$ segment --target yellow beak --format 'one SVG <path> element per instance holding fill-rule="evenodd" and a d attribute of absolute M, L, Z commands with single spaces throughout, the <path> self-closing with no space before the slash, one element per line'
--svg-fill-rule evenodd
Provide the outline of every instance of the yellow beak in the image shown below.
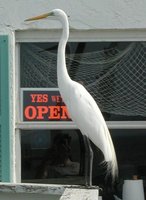
<path fill-rule="evenodd" d="M 43 19 L 48 17 L 49 16 L 53 16 L 53 12 L 49 12 L 49 13 L 44 14 L 34 17 L 26 19 L 25 21 L 31 21 Z"/>

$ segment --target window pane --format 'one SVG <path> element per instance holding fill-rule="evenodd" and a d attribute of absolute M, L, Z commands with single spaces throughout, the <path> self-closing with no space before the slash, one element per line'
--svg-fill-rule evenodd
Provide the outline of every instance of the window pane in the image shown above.
<path fill-rule="evenodd" d="M 83 142 L 81 133 L 77 130 L 33 130 L 29 131 L 24 129 L 21 134 L 21 144 L 22 152 L 21 150 L 22 160 L 22 182 L 49 183 L 72 184 L 84 184 L 85 177 L 84 174 L 85 158 Z M 146 139 L 146 130 L 144 129 L 137 130 L 131 129 L 112 129 L 110 130 L 116 153 L 118 162 L 119 172 L 119 182 L 117 183 L 118 193 L 122 188 L 123 180 L 128 179 L 132 179 L 132 175 L 138 175 L 138 177 L 146 181 L 146 147 L 145 143 Z M 98 185 L 106 184 L 105 183 L 106 167 L 100 163 L 103 161 L 103 155 L 100 150 L 91 143 L 94 154 L 93 171 L 93 184 Z M 70 162 L 64 165 L 64 159 L 69 158 Z"/>
<path fill-rule="evenodd" d="M 117 129 L 119 130 L 112 129 L 114 130 L 110 130 L 114 144 L 117 156 L 119 166 L 120 174 L 121 177 L 129 179 L 132 178 L 132 175 L 136 175 L 136 174 L 143 178 L 143 175 L 145 180 L 146 178 L 146 130 L 140 129 L 141 130 L 137 129 Z"/>
<path fill-rule="evenodd" d="M 81 151 L 84 152 L 81 146 L 82 138 L 80 132 L 77 130 L 31 130 L 29 131 L 24 129 L 21 133 L 21 149 L 22 167 L 21 165 L 22 173 L 22 182 L 58 183 L 66 183 L 66 181 L 73 183 L 77 183 L 75 178 L 74 182 L 74 176 L 77 180 L 84 181 L 78 177 L 82 176 L 82 166 L 80 165 L 82 157 Z"/>
<path fill-rule="evenodd" d="M 115 148 L 117 156 L 119 171 L 119 179 L 116 186 L 117 190 L 117 194 L 122 197 L 122 192 L 123 184 L 124 180 L 130 180 L 132 179 L 134 175 L 138 175 L 138 179 L 143 179 L 143 180 L 145 184 L 146 178 L 146 130 L 142 129 L 141 130 L 127 129 L 128 130 L 116 129 L 118 130 L 112 129 L 114 130 L 110 130 Z M 146 192 L 146 188 L 144 183 L 144 189 Z"/>
<path fill-rule="evenodd" d="M 72 79 L 81 83 L 82 83 L 95 99 L 103 113 L 106 120 L 146 120 L 146 83 L 145 79 L 146 71 L 146 55 L 145 57 L 146 46 L 146 42 L 68 42 L 66 49 L 66 59 L 68 71 Z M 21 43 L 21 57 L 20 61 L 21 69 L 21 87 L 38 87 L 57 88 L 56 64 L 57 52 L 58 43 Z"/>

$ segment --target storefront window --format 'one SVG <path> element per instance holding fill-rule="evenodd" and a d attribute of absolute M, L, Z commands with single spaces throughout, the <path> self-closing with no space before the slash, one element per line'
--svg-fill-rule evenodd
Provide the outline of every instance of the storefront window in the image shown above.
<path fill-rule="evenodd" d="M 102 111 L 106 120 L 113 121 L 120 121 L 124 120 L 131 121 L 138 121 L 146 119 L 146 111 L 145 107 L 146 103 L 145 96 L 146 95 L 145 80 L 146 69 L 145 67 L 146 59 L 145 55 L 146 47 L 146 42 L 68 42 L 66 49 L 66 59 L 68 71 L 71 78 L 76 81 L 82 83 L 94 98 Z M 57 88 L 57 69 L 56 65 L 58 43 L 52 42 L 47 43 L 20 43 L 20 78 L 21 76 L 20 84 L 21 88 Z"/>
<path fill-rule="evenodd" d="M 118 180 L 116 186 L 116 191 L 118 195 L 122 198 L 122 192 L 124 181 L 125 180 L 132 180 L 135 174 L 138 179 L 142 179 L 144 182 L 144 191 L 146 191 L 146 185 L 145 187 L 146 177 L 146 129 L 113 129 L 111 130 L 110 130 L 115 148 L 117 156 L 119 171 L 119 175 Z"/>
<path fill-rule="evenodd" d="M 146 139 L 146 130 L 144 129 L 119 129 L 112 129 L 110 130 L 114 144 L 116 151 L 119 167 L 120 176 L 126 179 L 130 178 L 135 174 L 139 175 L 139 176 L 144 178 L 146 181 L 146 147 L 145 143 Z"/>
<path fill-rule="evenodd" d="M 80 131 L 76 130 L 26 130 L 21 132 L 21 148 L 22 170 L 22 176 L 21 178 L 22 182 L 29 182 L 52 183 L 56 183 L 69 184 L 80 184 L 76 181 L 80 179 L 80 183 L 84 184 L 84 180 L 83 176 L 84 170 L 83 162 L 84 158 L 84 149 L 82 143 L 82 137 Z"/>
<path fill-rule="evenodd" d="M 65 107 L 60 106 L 65 106 L 58 89 L 57 78 L 57 59 L 58 37 L 54 31 L 50 32 L 42 31 L 28 31 L 28 34 L 22 33 L 18 33 L 17 49 L 18 53 L 18 65 L 19 77 L 16 83 L 18 89 L 16 97 L 16 102 L 19 98 L 18 110 L 16 116 L 16 149 L 20 148 L 21 156 L 16 153 L 16 171 L 21 167 L 21 172 L 16 172 L 19 182 L 78 184 L 84 184 L 84 175 L 85 153 L 82 135 L 76 126 L 69 117 Z M 121 191 L 124 179 L 131 179 L 133 175 L 137 175 L 144 180 L 146 180 L 145 168 L 146 164 L 145 155 L 146 150 L 145 147 L 146 127 L 145 123 L 146 117 L 146 89 L 145 85 L 146 63 L 146 59 L 145 55 L 146 49 L 146 43 L 143 39 L 143 35 L 137 36 L 137 32 L 127 31 L 124 32 L 116 31 L 103 32 L 103 37 L 100 31 L 82 32 L 71 31 L 71 35 L 66 47 L 66 62 L 69 75 L 74 80 L 81 83 L 89 92 L 93 97 L 101 110 L 106 121 L 112 137 L 117 156 L 119 171 L 119 181 L 118 185 Z M 103 159 L 103 153 L 91 142 L 94 153 L 93 170 L 93 184 L 98 185 L 102 185 L 105 180 L 106 168 L 99 164 Z M 64 154 L 63 149 L 58 157 L 55 147 L 57 141 L 61 141 L 57 144 L 58 148 L 62 145 L 62 140 L 66 146 L 71 146 L 67 150 L 67 154 L 71 162 L 76 164 L 73 173 L 71 168 L 60 168 L 65 163 L 60 161 L 60 156 Z M 48 96 L 52 99 L 48 101 L 46 100 Z M 21 157 L 21 164 L 19 161 Z M 62 165 L 56 167 L 55 165 Z"/>
<path fill-rule="evenodd" d="M 22 182 L 54 183 L 71 184 L 85 184 L 84 173 L 84 163 L 85 155 L 82 135 L 79 130 L 23 130 L 21 133 L 21 147 L 22 169 L 22 176 L 21 178 Z M 131 129 L 110 129 L 110 131 L 114 145 L 116 151 L 119 169 L 119 184 L 123 184 L 124 179 L 132 179 L 133 175 L 136 175 L 146 181 L 146 147 L 145 143 L 146 139 L 146 130 L 142 129 L 141 130 Z M 94 154 L 93 171 L 93 183 L 97 185 L 99 184 L 103 184 L 106 172 L 106 168 L 100 163 L 103 161 L 103 155 L 100 151 L 93 143 L 91 143 Z"/>

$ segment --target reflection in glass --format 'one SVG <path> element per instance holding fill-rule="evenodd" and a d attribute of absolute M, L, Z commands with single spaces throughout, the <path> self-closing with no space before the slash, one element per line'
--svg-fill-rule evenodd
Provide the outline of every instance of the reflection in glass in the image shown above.
<path fill-rule="evenodd" d="M 68 71 L 72 79 L 82 83 L 95 99 L 107 120 L 142 120 L 146 119 L 146 111 L 145 107 L 146 103 L 146 89 L 145 85 L 146 65 L 146 58 L 145 54 L 146 50 L 146 46 L 145 42 L 68 42 L 66 50 L 66 59 Z M 21 43 L 20 49 L 21 87 L 37 87 L 56 88 L 57 86 L 56 57 L 57 59 L 57 43 L 53 43 Z"/>
<path fill-rule="evenodd" d="M 54 181 L 54 177 L 58 181 L 65 181 L 65 179 L 70 176 L 78 176 L 82 174 L 81 169 L 82 170 L 80 165 L 82 157 L 81 148 L 81 136 L 78 130 L 73 130 L 32 130 L 30 131 L 22 131 L 21 136 L 21 144 L 22 152 L 21 150 L 22 164 L 22 182 L 43 182 L 47 181 L 49 183 Z"/>

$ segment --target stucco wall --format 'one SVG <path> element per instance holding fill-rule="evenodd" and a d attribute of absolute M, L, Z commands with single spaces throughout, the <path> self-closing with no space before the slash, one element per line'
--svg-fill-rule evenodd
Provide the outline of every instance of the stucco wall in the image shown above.
<path fill-rule="evenodd" d="M 55 8 L 60 8 L 64 10 L 70 17 L 69 21 L 72 28 L 79 29 L 116 29 L 121 28 L 119 29 L 136 28 L 146 28 L 146 1 L 142 0 L 136 1 L 138 0 L 97 0 L 58 0 L 26 0 L 28 1 L 20 0 L 0 0 L 0 32 L 5 28 L 15 30 L 19 29 L 36 28 L 41 27 L 46 28 L 45 22 L 41 22 L 41 26 L 39 23 L 35 24 L 28 24 L 24 23 L 24 19 L 28 18 L 28 17 L 36 15 L 47 12 Z M 58 23 L 53 21 L 48 24 L 49 28 L 58 27 Z"/>

